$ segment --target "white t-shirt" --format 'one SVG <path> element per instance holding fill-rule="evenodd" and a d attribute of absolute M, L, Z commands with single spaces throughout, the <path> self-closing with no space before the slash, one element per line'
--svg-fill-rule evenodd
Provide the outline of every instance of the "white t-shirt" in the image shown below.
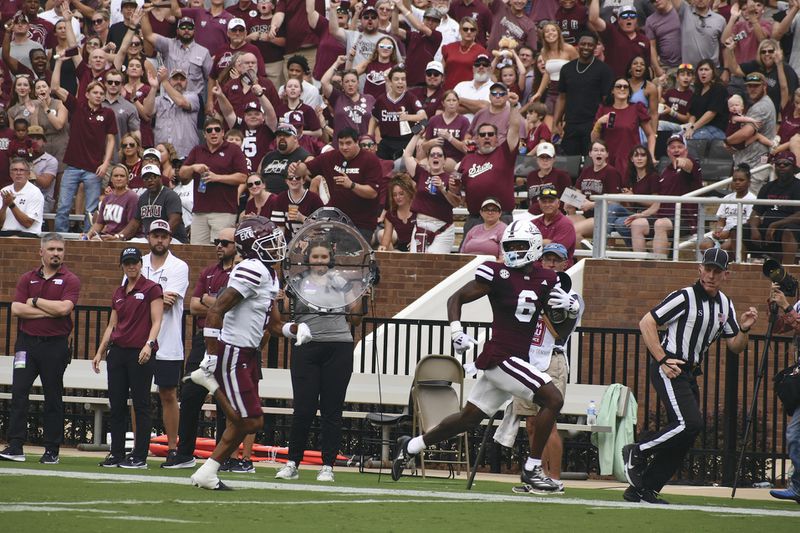
<path fill-rule="evenodd" d="M 274 301 L 277 297 L 280 286 L 276 273 L 265 265 L 260 260 L 251 258 L 243 261 L 234 267 L 231 272 L 227 286 L 234 289 L 242 295 L 244 299 L 225 314 L 220 339 L 227 344 L 243 348 L 257 348 L 260 344 L 270 311 Z"/>
<path fill-rule="evenodd" d="M 173 292 L 179 294 L 175 304 L 168 310 L 164 311 L 160 331 L 157 338 L 158 342 L 157 360 L 184 360 L 184 347 L 182 339 L 182 332 L 184 308 L 184 298 L 189 286 L 189 269 L 187 263 L 179 259 L 169 251 L 166 260 L 161 268 L 157 270 L 151 266 L 151 253 L 143 256 L 142 276 L 161 285 L 164 292 Z"/>
<path fill-rule="evenodd" d="M 39 188 L 34 185 L 30 182 L 26 182 L 22 189 L 18 192 L 14 191 L 14 184 L 3 187 L 2 191 L 10 191 L 14 196 L 14 202 L 21 211 L 34 220 L 33 224 L 27 228 L 22 225 L 15 217 L 10 208 L 6 209 L 5 218 L 1 231 L 19 231 L 37 234 L 41 232 L 43 216 L 44 198 Z"/>
<path fill-rule="evenodd" d="M 182 207 L 182 219 L 185 227 L 188 228 L 191 226 L 193 218 L 193 180 L 185 184 L 178 183 L 172 190 L 177 194 L 181 201 Z"/>
<path fill-rule="evenodd" d="M 319 90 L 315 85 L 304 80 L 302 82 L 302 90 L 300 98 L 301 101 L 315 110 L 324 106 L 324 102 Z M 278 91 L 279 97 L 283 98 L 285 85 L 281 85 Z"/>
<path fill-rule="evenodd" d="M 541 371 L 546 371 L 550 365 L 553 348 L 557 346 L 563 348 L 567 339 L 564 339 L 557 343 L 550 330 L 545 326 L 541 314 L 538 320 L 529 351 L 529 363 Z M 583 299 L 575 292 L 571 290 L 569 294 L 577 297 L 580 305 L 577 319 L 575 323 L 576 328 L 585 309 Z"/>
<path fill-rule="evenodd" d="M 737 218 L 738 204 L 724 204 L 723 202 L 720 206 L 716 214 L 718 219 L 722 218 L 726 218 L 724 230 L 728 231 L 737 227 Z M 746 224 L 753 210 L 753 204 L 742 204 L 742 222 Z M 749 200 L 756 200 L 757 198 L 750 190 L 742 199 Z M 726 195 L 723 200 L 736 198 L 736 192 Z"/>
<path fill-rule="evenodd" d="M 51 23 L 55 26 L 59 21 L 63 20 L 62 16 L 56 13 L 54 9 L 42 12 L 37 16 Z M 83 42 L 84 38 L 81 31 L 80 20 L 78 17 L 72 17 L 72 24 L 73 32 L 79 44 Z M 119 0 L 116 1 L 119 3 Z"/>
<path fill-rule="evenodd" d="M 473 79 L 460 82 L 453 89 L 456 94 L 461 98 L 465 98 L 475 100 L 483 100 L 488 103 L 490 100 L 490 87 L 492 84 L 491 78 L 477 89 L 476 90 Z M 467 118 L 471 123 L 475 115 L 470 113 L 466 113 L 462 115 Z"/>

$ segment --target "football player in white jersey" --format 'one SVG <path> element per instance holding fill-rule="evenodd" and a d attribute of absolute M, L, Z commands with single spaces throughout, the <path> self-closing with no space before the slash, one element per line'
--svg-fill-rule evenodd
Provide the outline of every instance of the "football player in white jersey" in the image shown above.
<path fill-rule="evenodd" d="M 266 322 L 269 333 L 295 339 L 297 345 L 310 341 L 312 336 L 307 325 L 300 323 L 284 323 L 274 303 L 279 291 L 278 277 L 270 265 L 282 261 L 287 251 L 283 231 L 265 217 L 254 217 L 241 222 L 235 230 L 234 240 L 238 253 L 243 259 L 231 272 L 228 284 L 207 313 L 204 333 L 207 349 L 206 357 L 200 367 L 185 378 L 207 388 L 219 403 L 229 423 L 212 455 L 191 477 L 192 483 L 198 487 L 215 490 L 230 490 L 218 478 L 220 463 L 229 457 L 249 433 L 253 433 L 264 426 L 258 388 L 258 351 Z"/>

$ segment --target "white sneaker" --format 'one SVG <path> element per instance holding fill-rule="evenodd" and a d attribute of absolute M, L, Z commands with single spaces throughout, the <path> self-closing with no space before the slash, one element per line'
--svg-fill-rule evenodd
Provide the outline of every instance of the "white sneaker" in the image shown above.
<path fill-rule="evenodd" d="M 295 461 L 288 461 L 276 474 L 275 478 L 278 479 L 291 480 L 295 480 L 299 479 L 299 475 L 297 467 Z"/>
<path fill-rule="evenodd" d="M 219 385 L 213 374 L 208 372 L 204 368 L 199 368 L 191 372 L 187 377 L 194 383 L 208 389 L 209 393 L 213 395 L 215 391 L 219 388 Z"/>
<path fill-rule="evenodd" d="M 316 478 L 317 481 L 326 482 L 334 482 L 334 474 L 331 466 L 323 465 Z"/>

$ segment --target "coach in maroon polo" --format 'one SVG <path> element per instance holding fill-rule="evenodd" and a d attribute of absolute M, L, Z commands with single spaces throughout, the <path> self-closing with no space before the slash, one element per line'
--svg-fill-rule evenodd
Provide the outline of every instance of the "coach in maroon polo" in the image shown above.
<path fill-rule="evenodd" d="M 40 377 L 44 394 L 43 437 L 45 452 L 39 461 L 44 464 L 57 464 L 59 460 L 59 450 L 63 437 L 63 375 L 70 358 L 68 339 L 73 327 L 71 313 L 78 300 L 81 281 L 63 265 L 65 246 L 63 238 L 56 233 L 47 233 L 42 237 L 40 252 L 42 266 L 24 274 L 17 283 L 15 297 L 11 307 L 12 315 L 18 317 L 19 331 L 15 347 L 11 405 L 7 435 L 9 446 L 0 453 L 0 458 L 15 461 L 24 461 L 23 446 L 26 436 L 30 390 L 36 377 Z"/>
<path fill-rule="evenodd" d="M 209 118 L 205 125 L 205 143 L 201 143 L 191 150 L 179 171 L 180 179 L 193 179 L 194 205 L 190 244 L 211 244 L 221 229 L 235 226 L 238 209 L 238 186 L 245 182 L 248 170 L 246 157 L 238 146 L 224 140 L 222 122 L 214 118 Z"/>
<path fill-rule="evenodd" d="M 288 168 L 288 175 L 295 175 L 305 177 L 321 175 L 325 180 L 331 197 L 328 205 L 339 209 L 348 216 L 367 242 L 371 242 L 377 223 L 378 209 L 378 190 L 382 173 L 380 160 L 374 153 L 360 148 L 358 143 L 359 132 L 352 128 L 343 128 L 337 136 L 338 149 L 327 152 L 306 163 L 298 162 L 290 164 Z"/>

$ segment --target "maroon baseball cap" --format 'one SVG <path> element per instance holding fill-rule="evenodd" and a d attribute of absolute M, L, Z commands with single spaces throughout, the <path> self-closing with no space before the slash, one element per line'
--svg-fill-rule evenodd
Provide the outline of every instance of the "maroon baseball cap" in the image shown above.
<path fill-rule="evenodd" d="M 303 127 L 304 124 L 303 113 L 294 111 L 294 112 L 289 113 L 288 119 L 288 123 L 296 127 Z"/>
<path fill-rule="evenodd" d="M 789 161 L 794 166 L 796 166 L 796 156 L 790 151 L 784 151 L 775 155 L 772 162 L 776 163 L 780 161 Z"/>

